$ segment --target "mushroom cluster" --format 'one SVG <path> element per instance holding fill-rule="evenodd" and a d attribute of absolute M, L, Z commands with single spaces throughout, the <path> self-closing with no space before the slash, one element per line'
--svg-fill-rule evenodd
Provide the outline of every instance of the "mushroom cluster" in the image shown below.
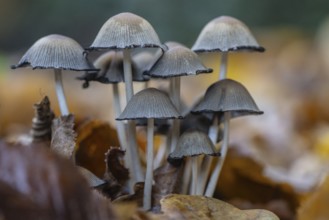
<path fill-rule="evenodd" d="M 161 151 L 169 163 L 175 164 L 174 160 L 185 161 L 185 186 L 191 185 L 189 193 L 212 196 L 229 146 L 229 123 L 230 119 L 241 116 L 262 114 L 246 88 L 240 83 L 232 79 L 226 78 L 228 52 L 251 51 L 263 52 L 264 48 L 259 45 L 246 25 L 234 18 L 227 16 L 222 16 L 214 19 L 205 26 L 191 49 L 177 42 L 169 42 L 162 44 L 156 32 L 150 23 L 140 16 L 126 12 L 112 16 L 104 23 L 90 47 L 85 50 L 75 41 L 68 37 L 54 34 L 39 39 L 25 54 L 14 68 L 30 66 L 34 69 L 54 69 L 55 73 L 56 90 L 60 109 L 62 116 L 70 114 L 66 101 L 62 81 L 62 70 L 84 71 L 84 75 L 77 78 L 84 81 L 83 87 L 87 88 L 92 81 L 112 85 L 113 93 L 113 105 L 121 151 L 126 150 L 125 164 L 130 170 L 130 187 L 139 182 L 145 182 L 144 187 L 143 207 L 146 211 L 152 208 L 152 193 L 154 162 L 153 142 L 156 125 L 155 120 L 165 121 L 169 126 L 166 136 L 167 145 Z M 212 73 L 212 69 L 204 65 L 197 54 L 204 52 L 221 52 L 221 60 L 219 81 L 212 84 L 207 90 L 203 98 L 189 111 L 183 110 L 180 94 L 180 76 L 195 76 L 202 73 Z M 136 136 L 136 120 L 146 121 L 147 131 L 146 169 L 142 166 Z M 134 81 L 145 82 L 155 78 L 160 78 L 169 82 L 168 91 L 162 91 L 157 88 L 150 88 L 146 82 L 144 90 L 134 93 Z M 80 168 L 81 172 L 86 176 L 92 186 L 105 183 L 87 170 Z M 126 106 L 121 105 L 119 89 L 118 84 L 122 82 L 125 86 Z M 92 64 L 88 59 L 87 54 L 98 50 L 102 53 Z M 208 181 L 213 156 L 219 156 L 214 169 Z M 179 120 L 183 118 L 184 111 L 187 120 L 192 121 L 192 126 L 185 122 L 181 124 Z M 218 137 L 220 124 L 224 125 L 223 138 Z M 220 142 L 220 149 L 215 146 Z"/>

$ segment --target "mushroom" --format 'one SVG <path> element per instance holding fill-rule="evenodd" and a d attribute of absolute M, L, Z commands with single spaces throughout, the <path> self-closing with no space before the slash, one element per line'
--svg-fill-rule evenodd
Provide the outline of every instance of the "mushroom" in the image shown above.
<path fill-rule="evenodd" d="M 186 157 L 191 157 L 192 163 L 192 187 L 191 194 L 196 196 L 197 192 L 198 165 L 197 156 L 202 154 L 212 156 L 218 156 L 221 154 L 216 153 L 215 146 L 206 134 L 202 132 L 198 131 L 185 131 L 180 137 L 177 143 L 175 150 L 169 154 L 169 159 L 178 159 Z"/>
<path fill-rule="evenodd" d="M 156 62 L 150 70 L 145 72 L 144 74 L 156 78 L 170 78 L 170 96 L 174 104 L 179 111 L 181 111 L 180 104 L 180 76 L 195 75 L 202 73 L 211 73 L 213 69 L 210 69 L 204 66 L 201 61 L 195 53 L 181 44 L 174 42 L 169 42 L 165 44 L 168 49 L 164 53 L 160 59 Z M 171 141 L 171 147 L 170 152 L 172 152 L 176 146 L 179 135 L 179 121 L 174 119 L 173 125 Z"/>
<path fill-rule="evenodd" d="M 124 110 L 121 114 L 117 120 L 126 120 L 147 119 L 147 166 L 145 182 L 143 205 L 144 209 L 147 210 L 151 208 L 151 198 L 153 175 L 153 147 L 154 125 L 154 119 L 157 118 L 161 119 L 165 119 L 182 118 L 178 112 L 173 104 L 167 95 L 163 92 L 154 88 L 148 88 L 141 91 L 134 95 L 127 104 Z"/>
<path fill-rule="evenodd" d="M 95 69 L 86 59 L 84 55 L 84 51 L 82 47 L 74 40 L 68 37 L 61 35 L 53 34 L 41 38 L 33 44 L 23 56 L 17 65 L 11 67 L 14 69 L 27 66 L 30 66 L 34 69 L 54 69 L 55 75 L 55 79 L 56 91 L 60 109 L 62 117 L 63 116 L 69 115 L 69 111 L 67 105 L 62 82 L 62 70 L 85 71 L 95 71 Z"/>
<path fill-rule="evenodd" d="M 204 97 L 201 101 L 192 111 L 193 113 L 207 112 L 219 113 L 218 118 L 221 114 L 225 115 L 217 121 L 222 120 L 224 121 L 224 131 L 222 144 L 221 151 L 222 156 L 216 165 L 215 169 L 212 174 L 209 182 L 207 188 L 205 195 L 208 196 L 212 196 L 223 164 L 225 159 L 228 147 L 229 135 L 229 122 L 230 118 L 233 118 L 246 115 L 259 115 L 264 113 L 259 110 L 256 104 L 246 88 L 240 83 L 236 81 L 229 79 L 223 79 L 211 85 L 207 90 Z"/>
<path fill-rule="evenodd" d="M 192 50 L 198 53 L 205 52 L 222 52 L 219 79 L 223 79 L 226 78 L 228 53 L 230 51 L 252 51 L 263 52 L 266 50 L 259 45 L 253 36 L 249 29 L 244 23 L 237 19 L 229 16 L 220 16 L 210 21 L 202 30 L 192 48 Z"/>
<path fill-rule="evenodd" d="M 88 50 L 97 50 L 106 49 L 121 50 L 123 53 L 123 58 L 124 74 L 126 94 L 126 101 L 129 102 L 134 93 L 133 90 L 131 60 L 131 50 L 135 48 L 161 48 L 161 43 L 156 33 L 150 23 L 141 17 L 131 13 L 125 12 L 116 15 L 108 19 L 101 28 L 94 41 Z M 129 146 L 127 153 L 131 158 L 131 163 L 132 174 L 137 176 L 132 178 L 139 182 L 143 180 L 143 175 L 139 161 L 133 156 L 137 154 L 137 149 L 135 125 L 133 121 L 129 121 L 128 124 Z"/>

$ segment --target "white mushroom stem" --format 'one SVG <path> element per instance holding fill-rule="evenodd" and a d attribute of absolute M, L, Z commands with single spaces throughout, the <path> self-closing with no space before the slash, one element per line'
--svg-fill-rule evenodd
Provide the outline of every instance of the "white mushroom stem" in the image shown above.
<path fill-rule="evenodd" d="M 183 177 L 183 184 L 181 192 L 181 194 L 186 194 L 188 193 L 189 185 L 191 178 L 191 168 L 192 170 L 191 160 L 188 158 L 186 158 L 185 161 Z"/>
<path fill-rule="evenodd" d="M 128 140 L 127 153 L 130 158 L 130 167 L 132 178 L 132 182 L 141 182 L 144 180 L 144 176 L 142 170 L 139 158 L 137 142 L 136 135 L 135 122 L 131 120 L 129 121 L 128 122 L 128 127 L 127 138 Z M 133 91 L 132 76 L 131 63 L 131 59 L 130 50 L 128 49 L 124 49 L 123 52 L 124 75 L 125 79 L 126 99 L 127 103 L 130 100 L 134 93 Z"/>
<path fill-rule="evenodd" d="M 170 97 L 174 105 L 180 114 L 180 77 L 173 77 L 171 78 L 170 79 Z M 175 119 L 174 118 L 171 133 L 172 131 L 171 139 L 171 143 L 170 152 L 173 152 L 176 147 L 179 136 L 180 130 L 180 121 L 179 119 Z"/>
<path fill-rule="evenodd" d="M 220 68 L 219 77 L 220 81 L 221 79 L 225 79 L 227 74 L 227 68 L 228 56 L 228 52 L 222 52 L 221 57 L 221 61 Z"/>
<path fill-rule="evenodd" d="M 62 73 L 60 69 L 55 69 L 55 84 L 56 92 L 58 100 L 60 111 L 62 116 L 65 116 L 69 115 L 69 111 L 67 105 L 66 98 L 64 92 L 62 80 Z"/>
<path fill-rule="evenodd" d="M 209 156 L 205 155 L 201 170 L 203 171 L 200 173 L 198 177 L 198 185 L 196 195 L 203 195 L 208 178 L 211 166 L 212 163 L 214 158 L 211 156 Z M 208 135 L 214 145 L 216 145 L 218 137 L 218 132 L 219 128 L 218 121 L 218 117 L 215 117 L 212 125 L 209 129 Z"/>
<path fill-rule="evenodd" d="M 114 83 L 112 86 L 113 96 L 114 106 L 115 116 L 117 119 L 121 113 L 121 107 L 119 91 L 119 87 L 118 83 Z M 123 121 L 116 120 L 117 131 L 119 140 L 121 147 L 122 150 L 126 150 L 127 146 L 126 137 L 126 133 Z"/>
<path fill-rule="evenodd" d="M 217 182 L 222 168 L 227 154 L 229 141 L 229 123 L 231 115 L 230 112 L 224 112 L 224 131 L 222 144 L 221 153 L 221 157 L 220 157 L 212 174 L 205 193 L 205 196 L 212 197 L 216 188 Z"/>
<path fill-rule="evenodd" d="M 152 194 L 153 174 L 153 146 L 154 126 L 154 120 L 155 119 L 151 118 L 147 120 L 147 164 L 146 175 L 144 191 L 143 204 L 144 211 L 145 210 L 149 210 L 151 207 Z"/>
<path fill-rule="evenodd" d="M 189 194 L 193 195 L 196 195 L 197 190 L 198 174 L 198 158 L 199 157 L 195 156 L 191 158 L 192 162 L 192 184 L 191 193 Z"/>

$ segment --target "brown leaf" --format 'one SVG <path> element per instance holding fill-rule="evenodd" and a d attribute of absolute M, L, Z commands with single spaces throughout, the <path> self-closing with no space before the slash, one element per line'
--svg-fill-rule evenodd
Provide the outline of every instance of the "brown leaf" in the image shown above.
<path fill-rule="evenodd" d="M 179 193 L 181 189 L 181 184 L 182 184 L 181 180 L 183 175 L 184 167 L 181 163 L 179 166 L 174 166 L 169 163 L 167 163 L 162 166 L 158 168 L 154 171 L 154 178 L 155 184 L 154 184 L 152 196 L 153 196 L 153 206 L 155 207 L 160 205 L 160 200 L 168 194 Z"/>
<path fill-rule="evenodd" d="M 144 182 L 137 182 L 134 186 L 134 194 L 120 196 L 112 202 L 116 203 L 127 202 L 133 202 L 135 203 L 140 207 L 144 206 L 143 205 L 144 186 Z"/>
<path fill-rule="evenodd" d="M 125 152 L 116 147 L 111 147 L 105 154 L 105 158 L 106 167 L 105 178 L 106 180 L 106 176 L 112 175 L 121 185 L 124 185 L 129 179 L 129 171 L 122 163 Z"/>
<path fill-rule="evenodd" d="M 15 146 L 10 146 L 0 143 L 0 181 L 10 186 L 13 190 L 14 195 L 16 191 L 23 196 L 15 195 L 24 202 L 21 206 L 17 206 L 15 211 L 20 213 L 19 207 L 29 206 L 24 201 L 26 197 L 39 208 L 37 210 L 46 210 L 47 214 L 53 219 L 74 220 L 104 219 L 113 217 L 110 208 L 103 199 L 97 198 L 92 194 L 85 180 L 79 173 L 76 167 L 68 160 L 59 156 L 48 149 L 43 147 L 33 146 L 29 147 Z M 4 208 L 0 207 L 0 210 Z M 27 209 L 25 212 L 29 212 Z"/>
<path fill-rule="evenodd" d="M 32 120 L 32 127 L 31 132 L 32 138 L 34 142 L 41 141 L 50 141 L 51 139 L 52 126 L 52 122 L 55 116 L 53 112 L 50 107 L 50 102 L 47 96 L 45 96 L 40 103 L 38 103 L 34 105 L 35 115 L 33 119 Z"/>
<path fill-rule="evenodd" d="M 161 209 L 168 218 L 175 219 L 214 219 L 221 219 L 225 220 L 228 219 L 251 220 L 261 220 L 265 219 L 270 220 L 276 220 L 280 219 L 270 211 L 257 209 L 253 210 L 240 210 L 229 204 L 217 199 L 204 197 L 205 196 L 199 196 L 181 195 L 173 194 L 167 196 L 161 200 Z"/>
<path fill-rule="evenodd" d="M 229 150 L 218 182 L 216 195 L 219 196 L 225 200 L 236 198 L 244 199 L 253 203 L 266 203 L 273 200 L 281 199 L 287 202 L 293 213 L 299 205 L 299 196 L 289 184 L 281 183 L 277 183 L 268 178 L 263 175 L 263 167 L 251 158 L 241 155 L 233 150 Z"/>
<path fill-rule="evenodd" d="M 116 132 L 108 123 L 97 120 L 92 120 L 94 121 L 89 121 L 83 124 L 79 127 L 77 129 L 78 136 L 76 141 L 77 145 L 76 156 L 76 163 L 81 166 L 89 170 L 97 176 L 101 178 L 105 172 L 104 159 L 104 155 L 108 150 L 112 146 L 119 146 L 119 143 Z"/>
<path fill-rule="evenodd" d="M 59 118 L 53 120 L 52 128 L 52 132 L 51 149 L 56 152 L 65 157 L 70 158 L 71 158 L 75 147 L 75 143 L 76 135 L 75 131 L 73 130 L 74 124 L 74 116 L 70 114 L 70 115 L 66 116 L 62 116 Z"/>
<path fill-rule="evenodd" d="M 328 207 L 329 201 L 329 177 L 327 177 L 320 187 L 304 201 L 298 211 L 298 218 L 299 220 L 320 219 L 328 219 L 329 215 L 329 211 Z"/>

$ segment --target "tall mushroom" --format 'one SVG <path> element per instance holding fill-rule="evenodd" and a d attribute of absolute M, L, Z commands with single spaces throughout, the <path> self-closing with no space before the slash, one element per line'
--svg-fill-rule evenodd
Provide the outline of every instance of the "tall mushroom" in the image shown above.
<path fill-rule="evenodd" d="M 63 87 L 62 78 L 62 70 L 85 71 L 95 71 L 95 69 L 86 59 L 83 48 L 74 40 L 68 37 L 61 35 L 53 34 L 41 38 L 33 44 L 23 56 L 19 62 L 16 66 L 12 66 L 13 69 L 21 67 L 30 66 L 34 69 L 54 69 L 55 75 L 55 79 L 56 91 L 59 105 L 62 116 L 69 115 L 69 113 Z"/>
<path fill-rule="evenodd" d="M 179 43 L 171 42 L 165 44 L 168 48 L 160 58 L 150 69 L 150 70 L 145 72 L 145 74 L 155 78 L 170 78 L 170 96 L 174 104 L 179 111 L 181 111 L 180 104 L 180 76 L 196 75 L 202 73 L 211 73 L 212 69 L 205 67 L 202 63 L 197 54 L 192 51 Z M 174 119 L 172 133 L 171 147 L 170 151 L 173 151 L 177 143 L 179 135 L 179 121 Z"/>
<path fill-rule="evenodd" d="M 220 80 L 226 78 L 227 72 L 228 52 L 248 51 L 252 52 L 253 51 L 262 52 L 266 50 L 258 44 L 248 27 L 244 23 L 237 19 L 229 16 L 220 16 L 210 21 L 206 25 L 202 30 L 192 48 L 192 50 L 198 53 L 209 52 L 221 52 L 221 58 L 219 76 Z M 218 130 L 218 126 L 215 118 L 213 126 L 211 126 L 209 131 L 209 135 L 215 143 L 217 139 Z M 206 158 L 205 164 L 206 169 L 203 174 L 207 176 L 209 171 L 211 162 L 211 158 Z M 200 176 L 200 180 L 203 181 L 203 186 L 205 178 Z M 228 116 L 224 117 L 229 120 Z"/>
<path fill-rule="evenodd" d="M 217 113 L 217 117 L 222 117 L 223 114 L 225 118 L 219 118 L 218 121 L 223 120 L 224 122 L 224 131 L 222 144 L 221 151 L 221 157 L 216 165 L 215 169 L 212 174 L 209 182 L 207 188 L 205 195 L 208 196 L 212 196 L 214 192 L 217 181 L 228 149 L 229 135 L 229 122 L 230 118 L 233 118 L 246 115 L 256 115 L 263 114 L 263 112 L 259 110 L 256 104 L 247 89 L 240 83 L 236 81 L 229 79 L 223 79 L 211 85 L 206 91 L 205 95 L 201 101 L 191 112 L 197 113 L 204 112 L 210 112 Z"/>
<path fill-rule="evenodd" d="M 147 166 L 144 192 L 143 207 L 147 210 L 151 208 L 151 198 L 153 175 L 153 146 L 154 124 L 154 119 L 157 118 L 161 119 L 165 119 L 182 118 L 178 112 L 175 107 L 172 103 L 167 95 L 163 92 L 154 88 L 149 88 L 139 92 L 132 97 L 125 108 L 117 120 L 126 120 L 147 119 Z"/>
<path fill-rule="evenodd" d="M 116 15 L 110 18 L 103 24 L 94 41 L 88 50 L 121 50 L 123 54 L 124 77 L 126 93 L 126 101 L 129 102 L 134 93 L 133 90 L 131 63 L 131 50 L 135 48 L 161 48 L 161 43 L 156 33 L 150 23 L 141 17 L 131 13 L 125 12 Z M 140 163 L 133 155 L 137 155 L 137 149 L 135 125 L 133 121 L 129 121 L 128 124 L 129 146 L 127 149 L 127 153 L 131 158 L 131 163 L 132 174 L 137 176 L 132 176 L 132 178 L 139 182 L 143 180 L 143 175 Z"/>
<path fill-rule="evenodd" d="M 207 135 L 205 133 L 198 131 L 185 131 L 180 137 L 177 143 L 175 150 L 169 154 L 169 159 L 180 159 L 186 157 L 191 157 L 192 161 L 192 187 L 191 194 L 196 196 L 197 190 L 198 165 L 197 156 L 202 154 L 212 156 L 220 156 L 220 154 L 216 152 L 214 145 Z"/>
<path fill-rule="evenodd" d="M 228 52 L 233 51 L 252 51 L 263 52 L 266 50 L 259 45 L 253 36 L 249 29 L 244 23 L 237 19 L 229 16 L 221 16 L 210 21 L 202 30 L 192 48 L 192 50 L 198 53 L 207 52 L 221 52 L 221 63 L 219 75 L 219 79 L 223 79 L 226 78 L 227 66 Z"/>

